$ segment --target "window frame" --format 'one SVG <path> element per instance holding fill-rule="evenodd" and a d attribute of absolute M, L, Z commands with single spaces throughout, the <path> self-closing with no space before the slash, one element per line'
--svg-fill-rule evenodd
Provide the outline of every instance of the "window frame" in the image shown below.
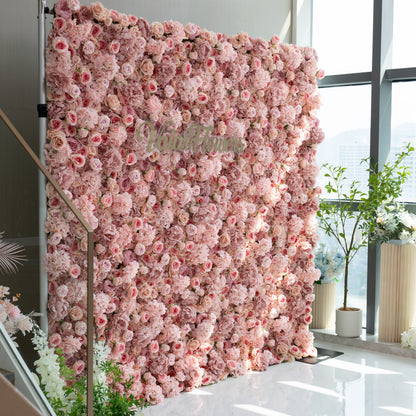
<path fill-rule="evenodd" d="M 391 46 L 393 39 L 393 22 L 394 0 L 373 0 L 373 29 L 372 52 L 372 68 L 370 72 L 347 73 L 325 76 L 318 84 L 318 88 L 325 88 L 360 85 L 371 85 L 370 156 L 372 167 L 382 166 L 387 160 L 390 151 L 391 137 L 391 117 L 392 83 L 401 82 L 416 81 L 416 67 L 398 68 L 392 68 L 392 50 Z M 367 280 L 367 302 L 366 333 L 375 334 L 378 328 L 378 319 L 380 268 L 380 244 L 368 247 Z M 313 22 L 313 0 L 310 0 L 310 27 L 305 30 L 311 34 Z M 416 203 L 404 202 L 406 209 L 411 212 L 416 213 Z M 295 27 L 292 33 L 292 40 L 297 41 L 299 28 Z M 294 11 L 298 10 L 298 1 L 294 0 Z M 308 44 L 312 45 L 312 36 L 310 35 Z"/>

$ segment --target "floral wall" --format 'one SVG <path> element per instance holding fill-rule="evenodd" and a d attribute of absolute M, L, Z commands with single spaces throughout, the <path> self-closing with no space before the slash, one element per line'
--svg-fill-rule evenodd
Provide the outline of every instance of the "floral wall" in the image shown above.
<path fill-rule="evenodd" d="M 95 230 L 94 313 L 98 338 L 106 338 L 112 349 L 111 357 L 121 363 L 126 377 L 135 377 L 132 392 L 155 404 L 182 391 L 254 370 L 264 370 L 270 365 L 314 354 L 313 337 L 309 329 L 314 281 L 320 276 L 314 265 L 312 250 L 317 240 L 315 219 L 318 203 L 316 148 L 323 138 L 315 113 L 320 104 L 316 79 L 320 77 L 315 50 L 282 44 L 276 36 L 270 40 L 254 39 L 244 32 L 231 36 L 172 21 L 152 24 L 143 19 L 106 9 L 99 3 L 79 7 L 78 1 L 60 0 L 55 6 L 55 16 L 46 51 L 49 126 L 45 154 L 48 167 L 67 194 Z M 48 248 L 46 263 L 49 279 L 49 304 L 50 344 L 62 349 L 68 364 L 81 374 L 84 370 L 86 334 L 86 237 L 80 226 L 48 185 L 48 214 L 46 225 Z"/>

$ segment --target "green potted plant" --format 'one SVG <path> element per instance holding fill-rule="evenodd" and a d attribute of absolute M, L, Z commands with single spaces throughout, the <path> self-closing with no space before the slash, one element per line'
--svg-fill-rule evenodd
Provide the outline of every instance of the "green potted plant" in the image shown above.
<path fill-rule="evenodd" d="M 357 337 L 361 335 L 362 319 L 362 312 L 359 308 L 349 307 L 347 302 L 348 290 L 349 266 L 360 248 L 367 246 L 370 235 L 374 232 L 376 225 L 376 212 L 381 205 L 390 203 L 400 197 L 402 186 L 410 174 L 409 168 L 402 165 L 403 160 L 415 150 L 409 143 L 402 152 L 395 155 L 394 162 L 385 163 L 378 171 L 376 166 L 372 166 L 369 158 L 363 159 L 361 163 L 367 164 L 368 178 L 368 193 L 360 190 L 360 182 L 354 179 L 348 187 L 347 182 L 346 167 L 323 164 L 325 175 L 329 182 L 324 186 L 329 196 L 329 200 L 321 200 L 318 213 L 319 225 L 326 235 L 333 237 L 338 244 L 345 257 L 343 306 L 336 310 L 336 332 L 339 336 L 350 337 Z M 347 221 L 352 223 L 352 232 L 348 236 L 347 229 Z M 356 208 L 353 209 L 353 204 L 357 204 Z"/>

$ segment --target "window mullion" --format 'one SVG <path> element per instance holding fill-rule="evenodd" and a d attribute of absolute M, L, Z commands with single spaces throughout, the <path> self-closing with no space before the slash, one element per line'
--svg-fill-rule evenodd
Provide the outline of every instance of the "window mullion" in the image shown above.
<path fill-rule="evenodd" d="M 385 80 L 385 71 L 392 66 L 392 51 L 391 47 L 393 34 L 393 0 L 374 0 L 373 13 L 373 51 L 372 74 L 371 115 L 370 146 L 370 159 L 373 167 L 382 166 L 387 160 L 390 151 L 391 133 L 391 83 Z M 367 286 L 367 333 L 374 334 L 376 330 L 376 320 L 378 304 L 379 282 L 379 268 L 380 248 L 378 243 L 377 247 L 368 247 Z"/>

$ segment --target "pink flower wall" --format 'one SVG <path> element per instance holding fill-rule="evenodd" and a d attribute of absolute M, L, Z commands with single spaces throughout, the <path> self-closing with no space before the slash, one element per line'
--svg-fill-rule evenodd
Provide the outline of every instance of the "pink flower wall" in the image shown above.
<path fill-rule="evenodd" d="M 309 329 L 314 280 L 320 276 L 314 265 L 312 251 L 316 241 L 315 216 L 318 206 L 316 148 L 323 138 L 315 113 L 319 105 L 316 79 L 319 75 L 315 50 L 282 44 L 277 37 L 268 40 L 250 38 L 246 33 L 230 36 L 171 21 L 151 24 L 141 18 L 106 9 L 99 3 L 79 7 L 77 1 L 59 0 L 47 48 L 47 79 L 49 126 L 45 151 L 47 164 L 56 179 L 95 230 L 95 322 L 99 338 L 107 337 L 114 359 L 122 363 L 125 375 L 136 377 L 132 392 L 154 403 L 183 391 L 245 373 L 248 369 L 265 370 L 269 365 L 314 354 L 313 337 Z M 85 358 L 86 324 L 86 238 L 76 221 L 48 186 L 48 254 L 50 343 L 62 349 L 70 366 Z"/>

